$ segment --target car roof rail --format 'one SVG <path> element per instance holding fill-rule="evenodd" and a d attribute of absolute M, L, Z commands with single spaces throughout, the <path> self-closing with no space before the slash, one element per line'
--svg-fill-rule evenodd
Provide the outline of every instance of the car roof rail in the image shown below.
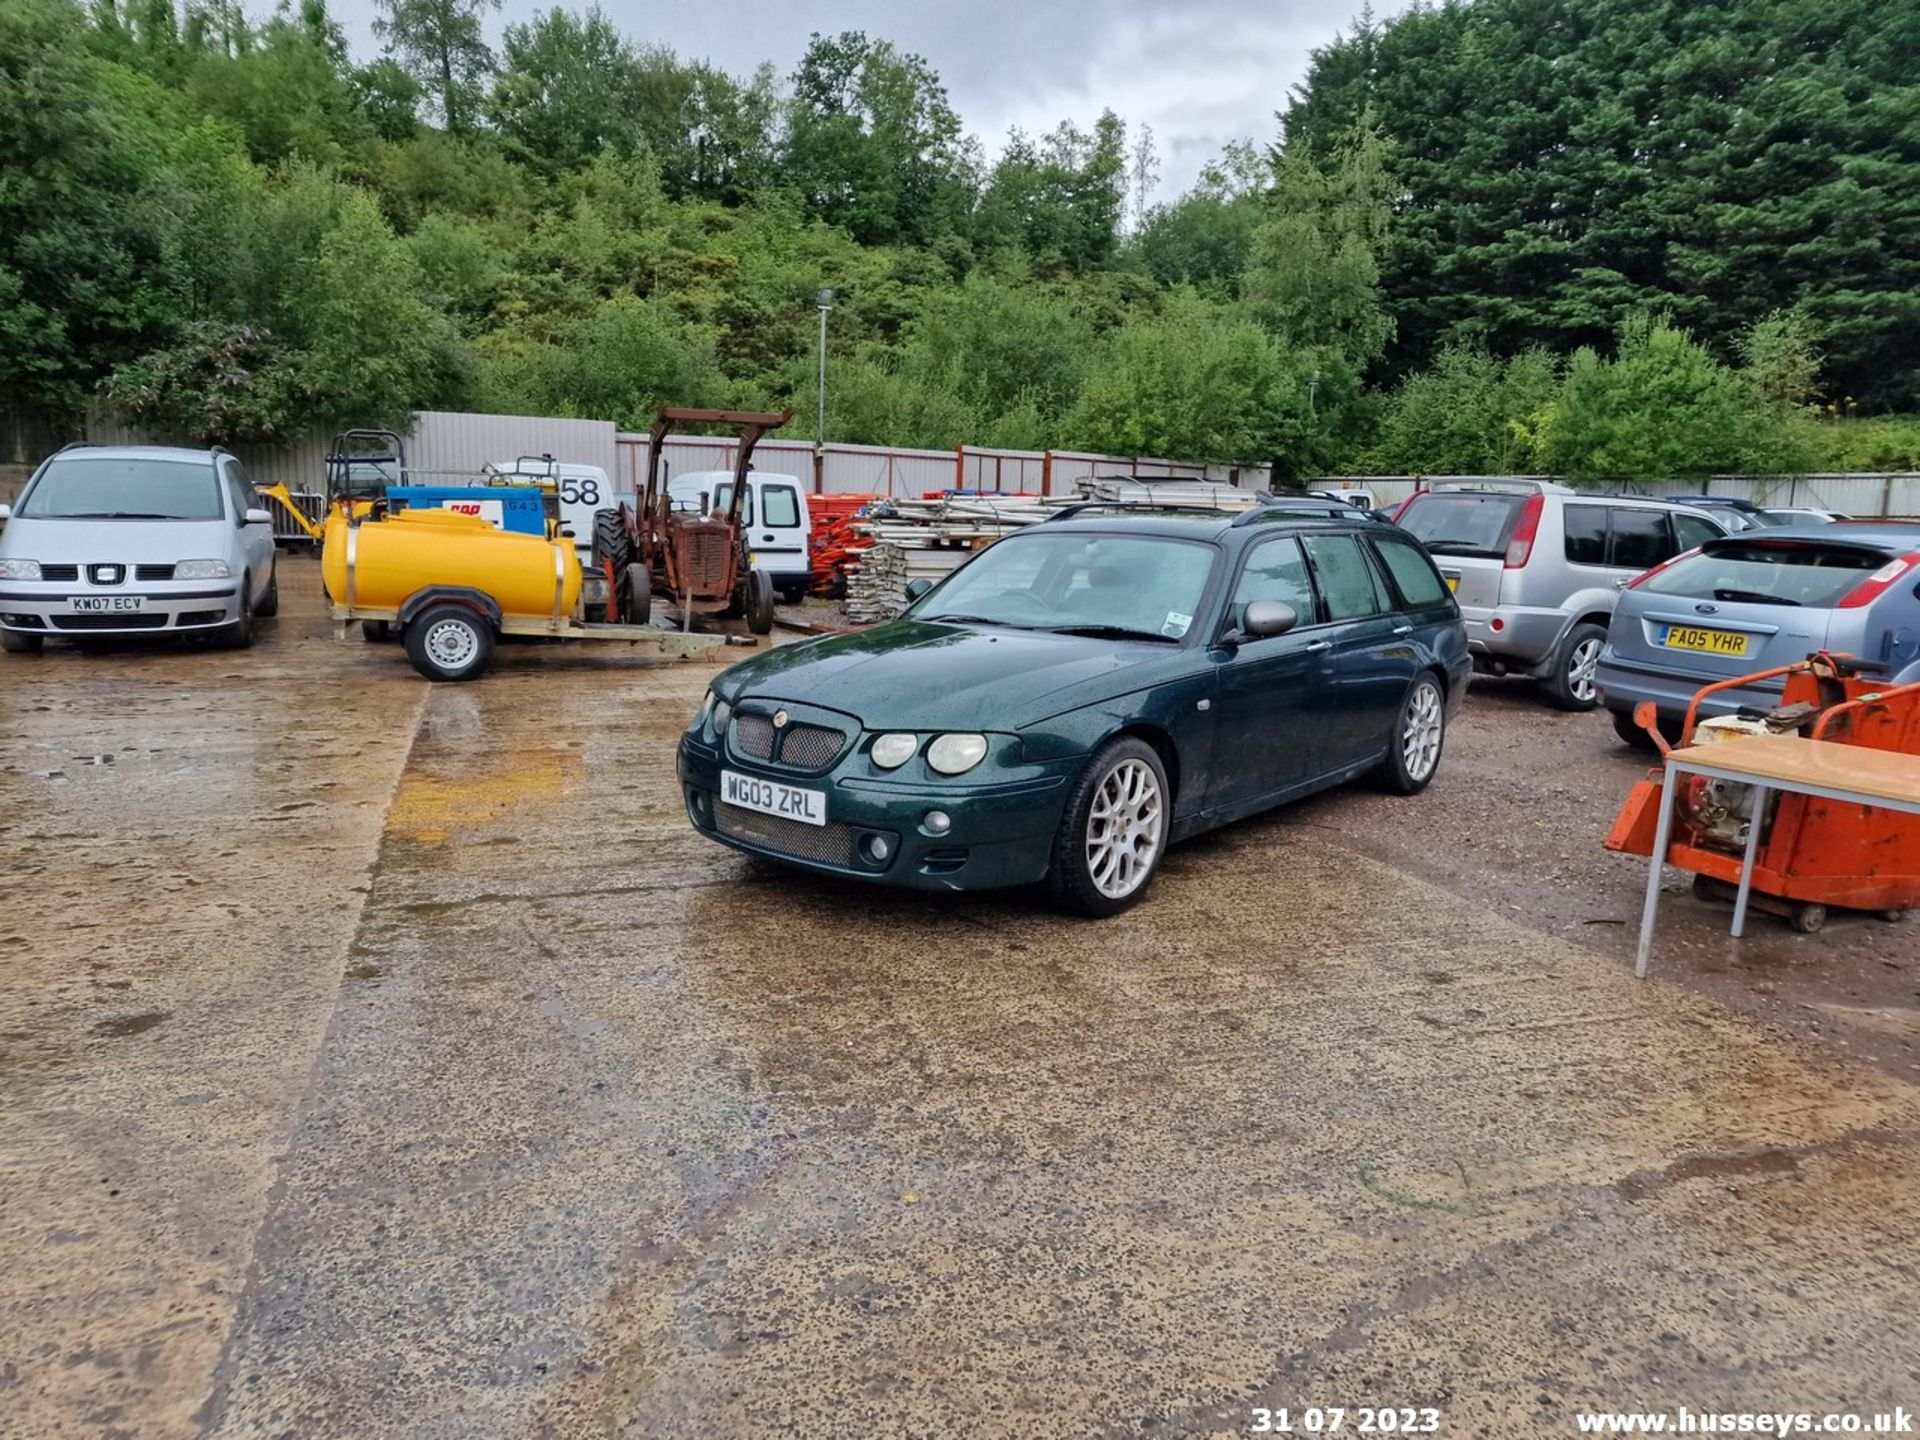
<path fill-rule="evenodd" d="M 68 442 L 60 447 L 56 454 L 80 448 L 100 448 L 104 442 L 82 439 Z"/>
<path fill-rule="evenodd" d="M 1169 513 L 1208 516 L 1237 515 L 1238 511 L 1223 506 L 1142 498 L 1117 500 L 1084 500 L 1053 508 L 1041 523 L 1050 523 L 1057 520 L 1078 517 L 1089 511 L 1106 511 L 1146 513 Z"/>
<path fill-rule="evenodd" d="M 1341 500 L 1314 495 L 1270 495 L 1261 496 L 1256 504 L 1236 516 L 1232 523 L 1236 528 L 1268 520 L 1321 518 L 1350 520 L 1356 522 L 1380 523 L 1370 510 Z"/>
<path fill-rule="evenodd" d="M 1579 493 L 1576 489 L 1550 477 L 1518 476 L 1453 476 L 1431 482 L 1424 493 L 1435 493 L 1443 491 L 1495 491 L 1508 490 L 1524 493 L 1555 493 L 1572 494 Z"/>

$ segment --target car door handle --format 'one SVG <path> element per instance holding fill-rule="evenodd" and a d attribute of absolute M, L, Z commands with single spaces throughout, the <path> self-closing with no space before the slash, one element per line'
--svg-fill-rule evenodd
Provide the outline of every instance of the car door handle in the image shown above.
<path fill-rule="evenodd" d="M 1414 627 L 1410 625 L 1395 626 L 1392 632 L 1395 636 L 1405 636 L 1411 634 Z"/>
<path fill-rule="evenodd" d="M 1309 643 L 1305 648 L 1307 653 L 1312 654 L 1324 653 L 1332 649 L 1332 642 L 1327 640 L 1320 640 Z"/>

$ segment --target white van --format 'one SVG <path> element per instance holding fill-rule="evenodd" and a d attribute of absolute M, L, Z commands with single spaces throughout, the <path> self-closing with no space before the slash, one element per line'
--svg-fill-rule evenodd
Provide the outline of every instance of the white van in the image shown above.
<path fill-rule="evenodd" d="M 800 480 L 791 475 L 749 471 L 747 495 L 742 500 L 741 521 L 754 569 L 767 572 L 777 593 L 789 604 L 803 599 L 811 585 L 810 512 Z M 730 501 L 733 479 L 732 471 L 702 471 L 671 476 L 667 489 L 675 509 L 724 510 Z"/>

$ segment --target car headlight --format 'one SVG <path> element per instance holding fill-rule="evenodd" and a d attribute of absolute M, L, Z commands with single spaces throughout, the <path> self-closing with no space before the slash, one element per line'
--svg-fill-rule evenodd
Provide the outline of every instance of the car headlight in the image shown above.
<path fill-rule="evenodd" d="M 874 742 L 871 751 L 873 763 L 883 769 L 894 769 L 905 763 L 916 753 L 919 743 L 918 735 L 894 732 L 880 735 Z"/>
<path fill-rule="evenodd" d="M 709 690 L 686 728 L 689 733 L 699 732 L 712 713 L 716 702 L 713 692 Z"/>
<path fill-rule="evenodd" d="M 180 580 L 222 579 L 231 577 L 232 572 L 226 561 L 217 559 L 196 559 L 177 562 L 174 567 L 173 578 Z"/>
<path fill-rule="evenodd" d="M 712 724 L 716 733 L 724 733 L 729 723 L 732 713 L 732 707 L 729 703 L 722 700 L 717 700 L 712 714 Z"/>
<path fill-rule="evenodd" d="M 19 581 L 38 581 L 43 578 L 39 561 L 24 559 L 0 559 L 0 579 Z"/>
<path fill-rule="evenodd" d="M 941 774 L 956 775 L 966 772 L 975 766 L 985 757 L 988 747 L 985 736 L 977 733 L 959 733 L 939 736 L 927 749 L 927 763 Z"/>

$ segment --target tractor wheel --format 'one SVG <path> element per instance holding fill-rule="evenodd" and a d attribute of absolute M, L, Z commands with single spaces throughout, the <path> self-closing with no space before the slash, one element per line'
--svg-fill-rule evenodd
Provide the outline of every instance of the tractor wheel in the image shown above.
<path fill-rule="evenodd" d="M 770 576 L 765 571 L 750 570 L 746 578 L 745 610 L 748 629 L 751 633 L 764 636 L 772 631 L 774 619 L 774 590 Z"/>
<path fill-rule="evenodd" d="M 617 578 L 633 560 L 633 544 L 624 507 L 616 509 L 606 509 L 596 512 L 593 525 L 591 557 L 595 565 L 612 560 Z"/>

